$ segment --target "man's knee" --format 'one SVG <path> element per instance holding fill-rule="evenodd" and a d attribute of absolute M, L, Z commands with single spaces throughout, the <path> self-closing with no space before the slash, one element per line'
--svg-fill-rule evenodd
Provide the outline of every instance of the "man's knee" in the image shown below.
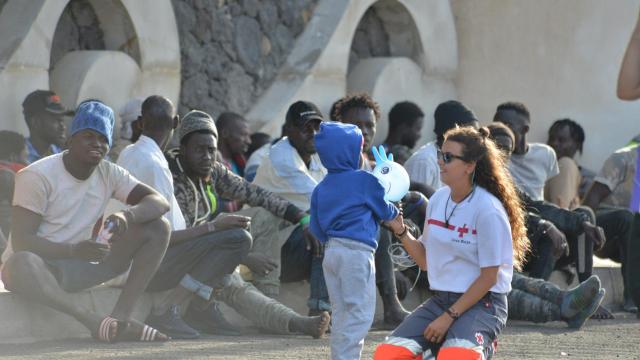
<path fill-rule="evenodd" d="M 251 234 L 247 230 L 239 228 L 234 229 L 230 230 L 232 236 L 230 241 L 235 245 L 242 251 L 246 253 L 251 249 L 253 241 Z"/>
<path fill-rule="evenodd" d="M 8 290 L 15 290 L 12 284 L 12 280 L 15 280 L 18 275 L 32 274 L 41 269 L 44 263 L 41 257 L 32 252 L 26 251 L 20 251 L 11 255 L 4 265 L 2 273 L 2 280 Z"/>
<path fill-rule="evenodd" d="M 148 240 L 158 244 L 156 245 L 167 247 L 169 243 L 171 231 L 171 226 L 168 220 L 165 217 L 161 217 L 148 223 L 144 224 L 145 229 L 143 230 L 149 235 Z"/>
<path fill-rule="evenodd" d="M 632 224 L 634 220 L 634 213 L 629 210 L 625 209 L 621 209 L 616 212 L 616 213 L 620 218 L 621 223 L 623 224 L 625 229 L 631 229 Z"/>

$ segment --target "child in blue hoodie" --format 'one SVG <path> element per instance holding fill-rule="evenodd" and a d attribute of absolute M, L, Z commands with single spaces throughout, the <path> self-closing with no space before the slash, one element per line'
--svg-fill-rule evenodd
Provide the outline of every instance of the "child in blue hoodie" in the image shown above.
<path fill-rule="evenodd" d="M 391 203 L 384 200 L 385 190 L 376 177 L 365 171 L 359 170 L 359 164 L 363 143 L 362 132 L 354 125 L 330 122 L 321 123 L 319 132 L 315 136 L 315 145 L 323 166 L 328 170 L 328 174 L 314 189 L 311 200 L 311 211 L 310 229 L 313 235 L 326 246 L 323 264 L 324 275 L 332 306 L 332 324 L 331 347 L 332 359 L 360 359 L 365 337 L 374 319 L 376 298 L 374 255 L 377 245 L 378 221 L 391 221 L 399 215 L 399 210 Z"/>

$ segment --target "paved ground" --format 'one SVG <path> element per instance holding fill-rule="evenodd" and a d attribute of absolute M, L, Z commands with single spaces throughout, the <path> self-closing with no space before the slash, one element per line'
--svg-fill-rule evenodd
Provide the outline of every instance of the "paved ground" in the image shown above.
<path fill-rule="evenodd" d="M 280 360 L 297 359 L 325 359 L 329 357 L 328 339 L 316 340 L 301 336 L 275 336 L 256 334 L 242 337 L 212 337 L 195 341 L 175 341 L 157 346 L 147 344 L 131 343 L 114 345 L 97 343 L 89 339 L 79 339 L 29 344 L 8 344 L 0 345 L 0 359 L 63 359 L 67 360 L 86 359 L 220 359 L 276 359 Z M 640 320 L 628 317 L 611 321 L 591 321 L 580 331 L 569 331 L 560 323 L 553 323 L 540 326 L 528 323 L 512 322 L 501 337 L 497 359 L 640 359 Z M 370 359 L 376 344 L 382 341 L 388 332 L 375 330 L 370 332 L 362 359 Z"/>

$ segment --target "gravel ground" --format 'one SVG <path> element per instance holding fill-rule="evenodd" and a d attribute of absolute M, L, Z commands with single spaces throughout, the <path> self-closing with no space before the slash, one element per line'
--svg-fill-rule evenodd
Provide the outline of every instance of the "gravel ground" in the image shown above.
<path fill-rule="evenodd" d="M 280 360 L 295 359 L 329 359 L 328 339 L 315 340 L 302 336 L 276 336 L 260 334 L 253 334 L 241 337 L 209 337 L 194 341 L 174 341 L 159 345 L 132 343 L 123 343 L 114 345 L 97 343 L 87 338 L 25 344 L 0 344 L 0 359 L 63 359 L 67 360 L 84 359 L 240 359 L 276 359 Z M 640 321 L 628 316 L 617 314 L 621 319 L 606 321 L 591 321 L 580 331 L 570 331 L 561 323 L 550 323 L 542 326 L 521 322 L 511 322 L 500 338 L 497 359 L 640 359 Z M 370 332 L 366 342 L 362 359 L 371 359 L 376 344 L 380 343 L 389 332 L 375 330 Z"/>

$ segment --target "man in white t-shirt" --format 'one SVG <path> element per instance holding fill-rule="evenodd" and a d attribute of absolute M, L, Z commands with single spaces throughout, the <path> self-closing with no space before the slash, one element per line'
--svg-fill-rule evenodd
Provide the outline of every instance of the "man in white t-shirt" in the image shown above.
<path fill-rule="evenodd" d="M 412 189 L 423 192 L 429 192 L 424 195 L 429 196 L 436 190 L 443 186 L 440 179 L 440 170 L 437 160 L 437 152 L 444 140 L 444 134 L 449 130 L 459 126 L 471 126 L 475 128 L 479 126 L 478 121 L 473 112 L 460 102 L 454 100 L 450 100 L 439 104 L 434 112 L 434 119 L 435 123 L 434 132 L 436 136 L 435 140 L 424 145 L 419 149 L 406 161 L 404 165 L 410 177 L 412 184 Z M 420 185 L 427 186 L 425 191 L 416 187 Z"/>
<path fill-rule="evenodd" d="M 94 338 L 104 341 L 124 340 L 143 341 L 166 341 L 166 336 L 132 318 L 133 309 L 162 260 L 169 241 L 169 223 L 161 216 L 170 209 L 167 201 L 154 190 L 141 183 L 122 168 L 103 159 L 112 144 L 114 117 L 112 109 L 97 101 L 89 101 L 80 105 L 71 124 L 69 150 L 37 161 L 17 174 L 13 207 L 14 215 L 10 243 L 3 255 L 2 279 L 8 289 L 31 300 L 51 307 L 74 317 L 90 330 Z M 131 265 L 131 271 L 113 311 L 107 317 L 75 303 L 72 293 L 98 285 L 126 271 Z M 107 203 L 112 197 L 132 206 L 108 217 L 107 221 L 114 226 L 110 245 L 95 241 Z"/>
<path fill-rule="evenodd" d="M 526 136 L 530 127 L 530 115 L 528 110 L 524 104 L 516 102 L 506 102 L 498 106 L 493 120 L 504 124 L 512 130 L 515 136 L 515 147 L 509 162 L 509 169 L 514 181 L 518 187 L 535 201 L 540 201 L 544 200 L 544 189 L 546 181 L 559 174 L 559 169 L 555 152 L 550 146 L 540 143 L 527 143 Z"/>

